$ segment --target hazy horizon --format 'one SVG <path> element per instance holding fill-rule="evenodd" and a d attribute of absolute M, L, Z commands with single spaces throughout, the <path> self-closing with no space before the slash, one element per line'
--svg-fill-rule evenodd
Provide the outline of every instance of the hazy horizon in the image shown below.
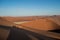
<path fill-rule="evenodd" d="M 0 0 L 0 16 L 34 16 L 47 15 L 60 15 L 60 0 Z"/>

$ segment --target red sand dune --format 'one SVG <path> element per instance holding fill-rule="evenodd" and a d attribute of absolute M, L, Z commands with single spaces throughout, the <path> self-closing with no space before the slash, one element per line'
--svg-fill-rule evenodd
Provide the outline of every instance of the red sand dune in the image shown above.
<path fill-rule="evenodd" d="M 11 27 L 16 25 L 12 22 L 8 21 L 5 19 L 1 17 L 0 18 L 0 25 L 10 26 L 11 26 Z"/>
<path fill-rule="evenodd" d="M 3 15 L 3 18 L 9 21 L 14 22 L 26 21 L 30 21 L 43 18 L 53 18 L 54 20 L 54 18 L 58 20 L 60 20 L 60 15 L 56 15 L 52 16 L 20 16 L 16 17 L 6 16 L 4 17 Z"/>
<path fill-rule="evenodd" d="M 32 27 L 33 28 L 39 29 L 42 30 L 43 29 L 43 30 L 50 30 L 50 29 L 60 28 L 60 27 L 58 27 L 58 25 L 60 26 L 60 16 L 56 16 L 55 14 L 54 16 L 25 16 L 25 17 L 0 17 L 3 18 L 3 20 L 0 20 L 0 24 L 3 24 L 3 25 L 14 25 L 14 23 L 13 22 L 20 22 L 20 21 L 32 21 L 32 22 L 24 23 L 24 24 L 21 24 L 22 26 Z M 5 20 L 4 22 L 3 20 Z M 56 27 L 57 26 L 57 27 Z"/>
<path fill-rule="evenodd" d="M 47 17 L 47 19 L 51 20 L 60 26 L 60 17 L 56 16 L 58 17 L 53 17 L 55 16 L 51 17 Z"/>
<path fill-rule="evenodd" d="M 36 20 L 26 23 L 20 24 L 23 26 L 28 27 L 39 30 L 51 30 L 60 28 L 57 24 L 50 20 L 45 18 Z"/>
<path fill-rule="evenodd" d="M 43 18 L 43 16 L 29 16 L 17 17 L 9 17 L 5 16 L 7 17 L 2 17 L 9 21 L 14 22 L 26 21 L 31 21 L 37 19 Z"/>

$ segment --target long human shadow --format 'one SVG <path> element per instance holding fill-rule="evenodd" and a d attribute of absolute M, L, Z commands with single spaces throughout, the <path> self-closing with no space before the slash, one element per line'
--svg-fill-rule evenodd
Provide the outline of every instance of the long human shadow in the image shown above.
<path fill-rule="evenodd" d="M 12 27 L 12 28 L 7 26 L 0 25 L 0 28 L 3 28 L 7 30 L 10 29 L 10 33 L 9 33 L 7 40 L 33 40 L 28 35 L 31 35 L 39 40 L 58 40 L 54 38 L 46 37 L 48 36 L 41 35 L 31 31 L 26 30 L 21 28 Z M 27 35 L 27 34 L 29 34 Z"/>

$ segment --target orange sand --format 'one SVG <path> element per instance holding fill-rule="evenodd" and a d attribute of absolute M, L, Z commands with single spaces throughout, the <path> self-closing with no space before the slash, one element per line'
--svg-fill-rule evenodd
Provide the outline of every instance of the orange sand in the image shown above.
<path fill-rule="evenodd" d="M 48 30 L 57 29 L 59 26 L 55 23 L 52 21 L 45 18 L 46 19 L 42 19 L 36 20 L 26 23 L 20 24 L 23 26 L 28 27 L 39 30 Z"/>

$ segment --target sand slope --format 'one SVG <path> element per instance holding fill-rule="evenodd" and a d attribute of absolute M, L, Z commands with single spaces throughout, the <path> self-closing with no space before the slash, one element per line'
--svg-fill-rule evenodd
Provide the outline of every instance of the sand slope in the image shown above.
<path fill-rule="evenodd" d="M 28 27 L 39 30 L 47 30 L 58 29 L 59 27 L 57 24 L 50 20 L 45 18 L 41 19 L 40 19 L 29 22 L 21 24 L 23 26 Z"/>
<path fill-rule="evenodd" d="M 8 26 L 12 26 L 11 27 L 16 25 L 12 22 L 8 21 L 1 17 L 0 18 L 0 25 Z"/>

